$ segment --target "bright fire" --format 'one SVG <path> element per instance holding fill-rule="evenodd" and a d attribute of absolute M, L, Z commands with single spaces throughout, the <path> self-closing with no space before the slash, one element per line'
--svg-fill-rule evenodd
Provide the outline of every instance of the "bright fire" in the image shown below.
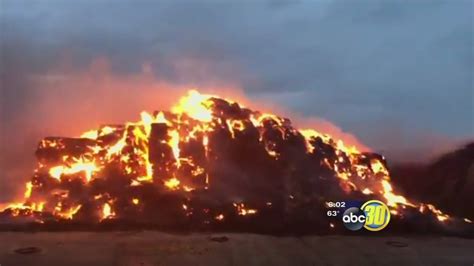
<path fill-rule="evenodd" d="M 394 191 L 383 157 L 359 151 L 356 147 L 349 147 L 325 134 L 312 129 L 299 130 L 292 127 L 290 121 L 272 114 L 260 113 L 240 106 L 234 102 L 192 90 L 169 112 L 141 113 L 141 120 L 120 125 L 108 125 L 84 133 L 78 138 L 46 138 L 41 141 L 37 151 L 38 165 L 32 180 L 26 184 L 23 203 L 12 203 L 4 211 L 10 211 L 13 216 L 39 214 L 40 220 L 44 218 L 41 214 L 49 213 L 56 219 L 75 219 L 80 216 L 99 221 L 121 218 L 126 214 L 145 212 L 144 207 L 154 204 L 154 197 L 145 198 L 141 196 L 166 191 L 180 195 L 182 202 L 177 207 L 188 217 L 200 212 L 217 221 L 227 220 L 231 214 L 209 208 L 196 209 L 190 202 L 203 193 L 217 193 L 214 188 L 222 186 L 221 179 L 233 174 L 231 182 L 238 181 L 235 173 L 241 171 L 243 177 L 248 177 L 252 169 L 236 169 L 232 172 L 224 172 L 243 163 L 249 164 L 257 160 L 262 167 L 253 178 L 258 178 L 260 174 L 268 174 L 284 165 L 288 165 L 282 176 L 301 176 L 309 171 L 294 167 L 304 161 L 312 172 L 319 171 L 335 178 L 340 190 L 345 193 L 358 193 L 385 201 L 395 215 L 406 207 L 415 207 L 422 213 L 428 211 L 433 214 L 442 222 L 451 218 L 433 206 L 408 200 Z M 232 203 L 234 215 L 247 217 L 258 215 L 262 212 L 256 206 L 267 208 L 277 208 L 263 192 L 261 203 L 240 201 Z M 290 188 L 287 195 L 280 195 L 285 199 L 298 200 L 298 188 Z M 321 185 L 324 179 L 316 175 L 309 181 Z M 252 154 L 232 154 L 240 149 L 251 150 Z M 299 159 L 294 159 L 296 153 Z"/>

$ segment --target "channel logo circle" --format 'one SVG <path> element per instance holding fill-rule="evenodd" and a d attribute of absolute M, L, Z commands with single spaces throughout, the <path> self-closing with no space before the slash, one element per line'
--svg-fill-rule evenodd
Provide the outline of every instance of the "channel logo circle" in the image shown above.
<path fill-rule="evenodd" d="M 365 225 L 366 221 L 366 216 L 364 212 L 360 209 L 357 207 L 352 207 L 347 209 L 346 209 L 344 213 L 343 212 L 342 220 L 345 227 L 350 230 L 355 231 L 360 230 Z"/>
<path fill-rule="evenodd" d="M 390 213 L 389 209 L 386 204 L 378 200 L 369 200 L 362 205 L 360 209 L 365 215 L 366 218 L 363 227 L 370 231 L 379 231 L 385 228 L 388 224 L 390 220 Z"/>

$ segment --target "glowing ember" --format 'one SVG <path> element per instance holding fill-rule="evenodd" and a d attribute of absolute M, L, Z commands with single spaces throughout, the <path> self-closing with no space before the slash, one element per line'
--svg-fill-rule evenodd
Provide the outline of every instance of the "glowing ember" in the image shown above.
<path fill-rule="evenodd" d="M 110 204 L 106 203 L 103 205 L 102 214 L 102 219 L 107 219 L 111 218 L 115 216 L 115 213 L 113 212 L 111 207 Z"/>
<path fill-rule="evenodd" d="M 234 203 L 234 207 L 235 206 L 237 210 L 237 214 L 240 215 L 244 216 L 249 215 L 256 214 L 257 212 L 257 210 L 255 209 L 249 209 L 244 207 L 246 206 L 242 203 Z"/>
<path fill-rule="evenodd" d="M 392 187 L 390 183 L 386 180 L 382 180 L 383 191 L 383 195 L 387 201 L 387 205 L 390 206 L 397 206 L 397 204 L 400 204 L 414 206 L 414 205 L 408 202 L 405 197 L 398 195 L 394 194 L 392 191 Z"/>
<path fill-rule="evenodd" d="M 180 183 L 180 181 L 176 178 L 172 178 L 170 179 L 165 181 L 164 185 L 170 189 L 177 189 Z"/>
<path fill-rule="evenodd" d="M 54 214 L 64 219 L 73 219 L 74 215 L 80 210 L 82 206 L 81 205 L 75 206 L 77 207 L 72 207 L 68 209 L 64 210 L 62 210 L 62 204 L 60 203 L 56 206 Z"/>
<path fill-rule="evenodd" d="M 224 219 L 224 215 L 222 214 L 220 214 L 216 216 L 215 219 L 219 221 L 225 220 Z"/>
<path fill-rule="evenodd" d="M 61 176 L 64 175 L 71 175 L 83 172 L 86 180 L 88 182 L 91 180 L 93 173 L 98 171 L 100 169 L 94 164 L 96 163 L 87 161 L 83 158 L 78 158 L 80 159 L 74 159 L 74 161 L 71 165 L 67 166 L 62 165 L 50 168 L 49 173 L 52 177 L 58 180 L 60 180 Z"/>
<path fill-rule="evenodd" d="M 209 96 L 207 95 L 202 95 L 198 92 L 194 90 L 189 92 L 188 96 L 184 97 L 180 100 L 179 105 L 172 108 L 172 112 L 178 114 L 186 114 L 193 118 L 202 122 L 209 122 L 213 119 L 212 112 L 209 107 L 212 102 L 208 102 Z"/>
<path fill-rule="evenodd" d="M 24 194 L 24 198 L 27 199 L 31 196 L 31 194 L 33 186 L 31 182 L 27 182 L 26 185 L 26 190 Z"/>
<path fill-rule="evenodd" d="M 422 212 L 422 213 L 426 211 L 426 209 L 430 210 L 431 212 L 435 214 L 437 219 L 441 222 L 443 222 L 449 219 L 450 218 L 449 215 L 445 214 L 434 206 L 430 204 L 421 204 L 419 208 L 420 212 Z M 469 222 L 465 220 L 467 219 L 464 220 L 467 222 Z"/>
<path fill-rule="evenodd" d="M 98 133 L 97 130 L 92 130 L 88 131 L 80 135 L 82 136 L 80 136 L 81 138 L 96 139 L 98 137 Z"/>

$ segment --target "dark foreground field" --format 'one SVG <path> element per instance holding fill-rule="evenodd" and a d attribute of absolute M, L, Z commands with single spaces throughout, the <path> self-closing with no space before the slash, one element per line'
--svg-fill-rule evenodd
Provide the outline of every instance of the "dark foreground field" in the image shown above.
<path fill-rule="evenodd" d="M 220 265 L 346 265 L 474 265 L 474 239 L 434 236 L 408 236 L 404 237 L 376 236 L 324 236 L 280 237 L 250 234 L 223 233 L 217 234 L 171 234 L 152 231 L 129 232 L 42 232 L 36 233 L 0 232 L 0 266 L 55 265 L 105 265 Z"/>

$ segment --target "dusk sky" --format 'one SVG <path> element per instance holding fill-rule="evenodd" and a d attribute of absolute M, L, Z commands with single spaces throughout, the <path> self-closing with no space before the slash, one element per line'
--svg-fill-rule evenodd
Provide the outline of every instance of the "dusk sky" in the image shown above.
<path fill-rule="evenodd" d="M 34 101 L 42 101 L 35 97 L 35 77 L 54 79 L 58 66 L 65 61 L 75 69 L 86 69 L 96 58 L 106 58 L 115 76 L 126 76 L 142 72 L 144 64 L 149 66 L 155 78 L 178 84 L 193 84 L 205 86 L 210 82 L 239 84 L 249 99 L 270 101 L 305 116 L 323 118 L 352 133 L 369 146 L 387 153 L 439 145 L 436 143 L 471 139 L 474 135 L 473 106 L 473 2 L 468 0 L 434 1 L 289 1 L 285 0 L 265 1 L 138 1 L 36 1 L 0 0 L 1 86 L 2 146 L 6 149 L 12 131 L 34 137 L 32 142 L 22 142 L 25 150 L 34 150 L 35 144 L 42 136 L 14 129 L 15 121 Z M 62 93 L 76 95 L 74 89 L 62 88 Z M 30 123 L 31 128 L 41 128 L 40 123 Z M 62 112 L 51 105 L 51 112 Z"/>

